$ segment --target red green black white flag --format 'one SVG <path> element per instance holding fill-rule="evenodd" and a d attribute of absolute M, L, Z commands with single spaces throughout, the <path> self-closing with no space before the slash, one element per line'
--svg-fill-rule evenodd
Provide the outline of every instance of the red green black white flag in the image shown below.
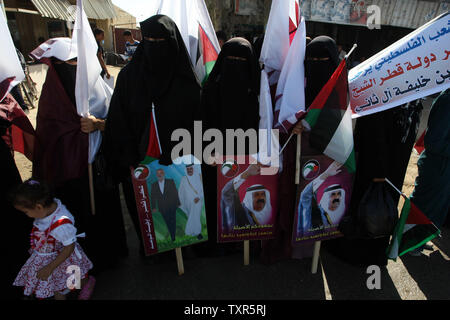
<path fill-rule="evenodd" d="M 400 218 L 394 230 L 390 244 L 387 250 L 388 258 L 395 261 L 397 257 L 401 256 L 423 245 L 440 234 L 440 230 L 431 222 L 419 208 L 404 195 L 402 195 L 405 199 Z"/>
<path fill-rule="evenodd" d="M 305 125 L 311 129 L 310 138 L 311 146 L 336 161 L 346 166 L 349 172 L 354 172 L 356 168 L 354 149 L 352 122 L 352 113 L 348 103 L 348 79 L 347 74 L 346 59 L 343 59 L 335 71 L 328 82 L 322 89 L 312 103 L 303 122 Z"/>

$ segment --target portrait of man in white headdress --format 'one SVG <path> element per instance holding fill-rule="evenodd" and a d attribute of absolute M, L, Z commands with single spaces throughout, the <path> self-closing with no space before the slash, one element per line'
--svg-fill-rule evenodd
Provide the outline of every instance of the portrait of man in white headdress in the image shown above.
<path fill-rule="evenodd" d="M 317 192 L 320 186 L 326 182 L 327 178 L 334 176 L 341 172 L 341 164 L 337 162 L 333 162 L 322 174 L 308 184 L 301 193 L 298 208 L 298 217 L 297 232 L 299 236 L 321 229 L 334 227 L 340 222 L 344 215 L 346 210 L 345 191 L 343 187 L 339 184 L 331 184 L 324 189 L 322 197 L 318 199 Z"/>
<path fill-rule="evenodd" d="M 203 204 L 203 186 L 201 173 L 197 171 L 195 166 L 189 163 L 186 167 L 186 176 L 182 176 L 178 191 L 180 202 L 180 208 L 187 214 L 188 218 L 186 225 L 185 232 L 186 235 L 195 236 L 200 240 L 204 237 L 201 234 L 202 231 L 201 216 Z"/>
<path fill-rule="evenodd" d="M 269 223 L 272 215 L 272 209 L 269 190 L 263 184 L 254 184 L 247 188 L 243 201 L 241 203 L 239 196 L 239 189 L 246 180 L 252 176 L 260 175 L 261 165 L 252 164 L 242 173 L 227 183 L 222 190 L 221 199 L 222 222 L 223 232 L 228 233 L 232 232 L 234 227 L 239 227 L 251 225 L 263 225 Z"/>

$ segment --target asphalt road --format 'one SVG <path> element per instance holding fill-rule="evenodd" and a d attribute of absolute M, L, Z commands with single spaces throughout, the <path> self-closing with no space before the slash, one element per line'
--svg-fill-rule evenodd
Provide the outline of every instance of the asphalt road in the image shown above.
<path fill-rule="evenodd" d="M 97 283 L 93 297 L 94 300 L 131 300 L 156 299 L 160 300 L 177 299 L 214 299 L 301 300 L 332 300 L 387 299 L 391 300 L 408 299 L 422 300 L 427 299 L 450 299 L 450 293 L 450 244 L 449 229 L 443 229 L 443 237 L 434 241 L 434 251 L 429 251 L 421 257 L 404 256 L 395 262 L 390 261 L 387 268 L 381 268 L 381 289 L 369 290 L 366 283 L 369 276 L 366 269 L 348 265 L 322 249 L 318 274 L 311 274 L 311 257 L 299 260 L 292 259 L 269 265 L 262 264 L 256 255 L 252 255 L 249 267 L 243 265 L 243 254 L 238 252 L 228 256 L 211 258 L 193 258 L 184 260 L 185 274 L 179 277 L 174 251 L 163 253 L 159 258 L 140 259 L 138 240 L 127 212 L 125 218 L 130 255 L 113 268 L 105 271 L 97 276 Z"/>

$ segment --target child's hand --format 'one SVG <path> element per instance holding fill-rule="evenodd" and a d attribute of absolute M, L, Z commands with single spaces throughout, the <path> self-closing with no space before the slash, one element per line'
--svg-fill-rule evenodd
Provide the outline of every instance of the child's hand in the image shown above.
<path fill-rule="evenodd" d="M 37 278 L 43 281 L 47 281 L 51 274 L 52 274 L 53 270 L 51 267 L 47 266 L 45 266 L 37 272 Z"/>

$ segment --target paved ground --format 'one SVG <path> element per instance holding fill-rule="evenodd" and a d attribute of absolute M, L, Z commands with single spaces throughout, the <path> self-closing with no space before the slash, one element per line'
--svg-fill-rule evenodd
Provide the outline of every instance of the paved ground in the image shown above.
<path fill-rule="evenodd" d="M 334 299 L 450 299 L 450 257 L 450 230 L 443 229 L 443 237 L 434 241 L 434 250 L 421 257 L 404 256 L 381 270 L 381 290 L 368 290 L 366 284 L 368 276 L 365 269 L 354 267 L 343 263 L 322 249 L 321 255 L 321 266 L 317 274 L 311 275 L 311 258 L 299 260 L 290 260 L 267 266 L 260 263 L 257 257 L 252 257 L 250 266 L 243 266 L 242 253 L 216 258 L 197 258 L 184 261 L 185 271 L 184 276 L 178 276 L 174 251 L 161 256 L 156 263 L 151 263 L 153 259 L 143 260 L 138 256 L 138 241 L 129 216 L 124 207 L 130 256 L 122 261 L 114 268 L 104 272 L 97 277 L 97 285 L 93 299 Z M 402 189 L 407 194 L 411 194 L 414 184 L 414 180 L 417 175 L 417 157 L 413 152 Z M 24 179 L 31 175 L 31 163 L 20 154 L 16 154 L 16 161 Z M 425 128 L 431 102 L 429 98 L 423 114 L 420 132 Z M 28 115 L 35 125 L 36 108 Z M 118 68 L 111 68 L 113 76 L 118 74 Z"/>

